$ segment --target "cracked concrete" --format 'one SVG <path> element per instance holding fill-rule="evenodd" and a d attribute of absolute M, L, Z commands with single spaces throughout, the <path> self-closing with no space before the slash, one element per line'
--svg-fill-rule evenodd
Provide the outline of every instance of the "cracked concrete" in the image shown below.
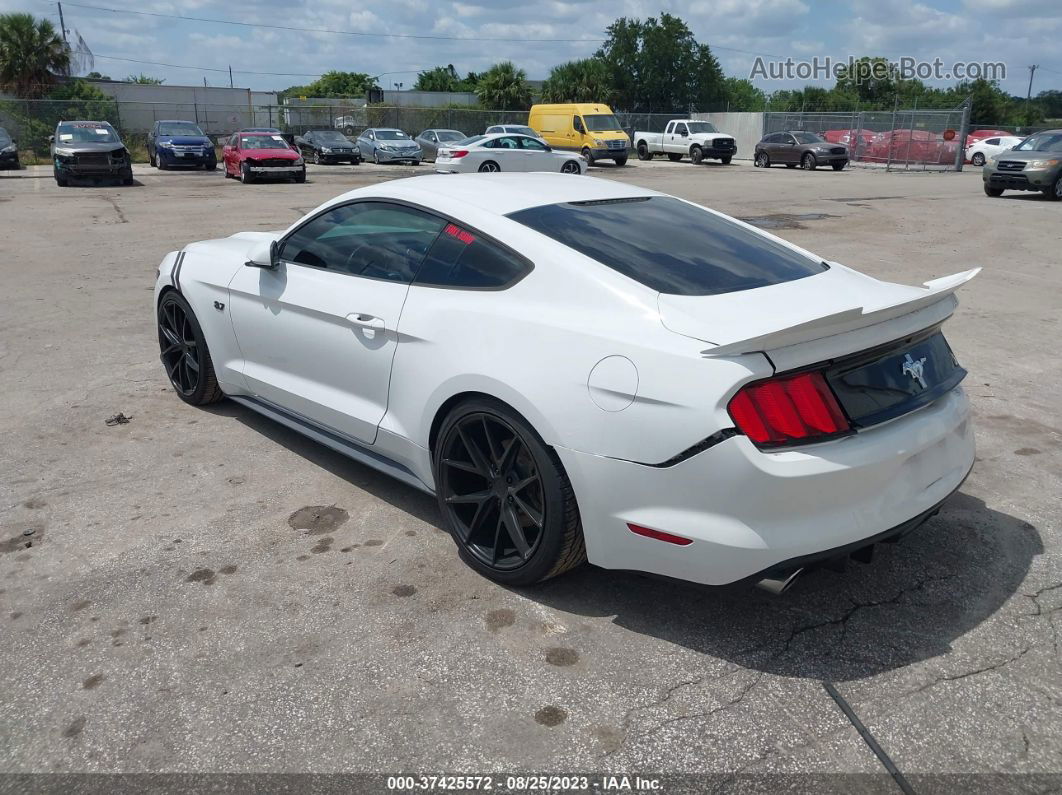
<path fill-rule="evenodd" d="M 809 574 L 780 599 L 740 586 L 713 589 L 588 568 L 535 589 L 506 590 L 478 578 L 459 563 L 430 500 L 226 402 L 204 412 L 177 402 L 161 376 L 149 305 L 154 267 L 164 253 L 194 239 L 286 225 L 301 211 L 351 187 L 409 173 L 407 169 L 326 170 L 304 185 L 243 186 L 204 174 L 148 173 L 133 187 L 59 190 L 47 179 L 0 180 L 6 234 L 0 237 L 0 467 L 0 771 L 571 771 L 881 774 L 883 768 L 820 685 L 832 681 L 904 773 L 1051 773 L 1062 758 L 1060 490 L 1062 463 L 1057 355 L 1061 285 L 1057 207 L 1032 197 L 988 201 L 975 174 L 813 173 L 634 162 L 593 173 L 670 191 L 742 217 L 823 212 L 830 216 L 782 236 L 872 274 L 912 284 L 984 263 L 945 331 L 968 375 L 979 453 L 974 473 L 936 519 L 897 545 L 880 546 L 871 564 Z M 347 512 L 323 537 L 288 524 L 293 512 L 312 506 L 334 506 Z M 904 196 L 905 201 L 849 203 L 850 196 Z M 112 429 L 102 421 L 120 410 L 134 419 Z M 22 531 L 36 528 L 33 547 L 19 546 Z M 1000 225 L 1023 232 L 1003 240 Z"/>

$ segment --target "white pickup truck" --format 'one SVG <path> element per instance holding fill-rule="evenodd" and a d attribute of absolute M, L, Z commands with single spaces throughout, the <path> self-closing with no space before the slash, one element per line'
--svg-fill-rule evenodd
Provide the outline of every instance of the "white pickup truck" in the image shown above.
<path fill-rule="evenodd" d="M 640 160 L 650 160 L 655 154 L 666 154 L 673 161 L 678 161 L 688 155 L 693 163 L 699 163 L 708 158 L 720 160 L 724 164 L 729 164 L 737 150 L 735 139 L 731 136 L 718 130 L 712 123 L 705 121 L 682 119 L 670 120 L 663 133 L 635 132 L 633 137 L 634 145 Z"/>

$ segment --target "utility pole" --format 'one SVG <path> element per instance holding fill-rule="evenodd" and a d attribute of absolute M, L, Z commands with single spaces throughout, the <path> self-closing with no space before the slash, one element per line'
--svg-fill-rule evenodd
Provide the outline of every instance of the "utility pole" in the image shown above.
<path fill-rule="evenodd" d="M 230 83 L 230 88 L 234 87 L 233 80 L 233 75 L 231 65 L 228 66 L 229 71 Z"/>
<path fill-rule="evenodd" d="M 65 24 L 61 2 L 57 2 L 58 10 L 60 21 L 61 31 L 63 36 L 64 42 L 68 44 L 67 37 L 67 32 Z"/>
<path fill-rule="evenodd" d="M 1033 79 L 1035 72 L 1039 67 L 1039 65 L 1030 65 L 1028 68 L 1030 72 L 1030 76 L 1027 95 L 1027 101 L 1031 100 L 1031 93 L 1032 89 Z"/>

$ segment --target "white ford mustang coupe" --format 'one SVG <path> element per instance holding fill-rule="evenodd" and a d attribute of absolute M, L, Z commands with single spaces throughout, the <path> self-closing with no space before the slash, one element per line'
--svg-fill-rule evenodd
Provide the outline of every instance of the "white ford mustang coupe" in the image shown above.
<path fill-rule="evenodd" d="M 228 397 L 359 461 L 434 495 L 462 558 L 477 571 L 504 584 L 529 584 L 565 572 L 586 560 L 605 568 L 640 570 L 707 584 L 752 580 L 780 592 L 808 564 L 852 556 L 864 560 L 877 542 L 897 538 L 924 522 L 963 481 L 975 460 L 973 435 L 961 368 L 939 329 L 958 304 L 954 293 L 976 270 L 910 287 L 872 279 L 707 208 L 633 185 L 556 173 L 410 177 L 357 189 L 325 203 L 281 233 L 245 232 L 188 246 L 163 258 L 154 296 L 162 363 L 180 399 L 197 406 Z"/>

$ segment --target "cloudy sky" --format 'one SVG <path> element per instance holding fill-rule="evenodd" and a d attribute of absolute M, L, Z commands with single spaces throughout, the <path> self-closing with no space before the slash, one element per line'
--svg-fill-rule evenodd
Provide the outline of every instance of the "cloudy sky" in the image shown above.
<path fill-rule="evenodd" d="M 534 79 L 545 78 L 552 64 L 590 55 L 599 45 L 607 25 L 619 16 L 643 18 L 664 10 L 684 18 L 700 41 L 710 44 L 728 75 L 747 77 L 758 53 L 766 58 L 879 55 L 944 61 L 997 60 L 1008 64 L 1004 89 L 1024 96 L 1031 64 L 1040 64 L 1033 90 L 1062 89 L 1062 2 L 1058 0 L 852 0 L 534 0 L 245 0 L 241 3 L 201 0 L 68 0 L 63 4 L 67 28 L 79 31 L 96 55 L 96 69 L 117 78 L 140 72 L 177 84 L 228 84 L 227 70 L 232 65 L 237 86 L 271 90 L 308 82 L 329 68 L 377 74 L 384 88 L 400 81 L 410 87 L 418 70 L 452 62 L 460 72 L 482 70 L 498 60 L 512 59 Z M 369 36 L 269 29 L 134 14 L 130 11 L 373 34 Z M 42 0 L 0 0 L 0 11 L 24 10 L 59 21 L 55 3 Z M 192 69 L 123 61 L 118 58 L 197 67 Z M 768 91 L 793 84 L 756 81 Z"/>

